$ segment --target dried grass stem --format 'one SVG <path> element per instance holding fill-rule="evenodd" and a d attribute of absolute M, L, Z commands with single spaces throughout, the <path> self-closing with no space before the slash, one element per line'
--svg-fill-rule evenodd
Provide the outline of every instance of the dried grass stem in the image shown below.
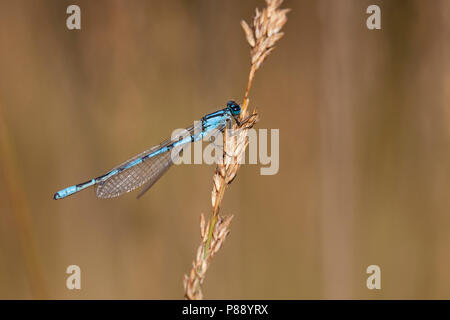
<path fill-rule="evenodd" d="M 283 0 L 266 0 L 267 6 L 261 12 L 257 9 L 250 27 L 245 21 L 241 21 L 241 25 L 244 30 L 247 41 L 251 48 L 251 65 L 246 89 L 240 115 L 241 125 L 234 124 L 234 135 L 230 137 L 227 129 L 224 133 L 224 159 L 216 168 L 213 178 L 213 188 L 211 196 L 213 210 L 207 225 L 203 213 L 200 220 L 201 237 L 202 241 L 197 251 L 197 255 L 190 273 L 184 277 L 185 298 L 194 300 L 203 298 L 201 287 L 205 277 L 206 271 L 214 255 L 218 252 L 230 230 L 230 224 L 233 216 L 221 217 L 219 213 L 221 204 L 227 187 L 235 178 L 248 143 L 247 132 L 258 121 L 258 113 L 254 111 L 248 117 L 249 93 L 256 72 L 268 56 L 274 49 L 275 43 L 284 35 L 280 31 L 286 22 L 288 9 L 278 9 Z"/>

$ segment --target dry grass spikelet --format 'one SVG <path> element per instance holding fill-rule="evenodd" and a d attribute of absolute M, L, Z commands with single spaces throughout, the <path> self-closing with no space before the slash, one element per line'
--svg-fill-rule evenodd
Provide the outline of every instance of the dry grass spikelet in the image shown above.
<path fill-rule="evenodd" d="M 214 211 L 220 209 L 216 206 L 220 206 L 221 200 L 220 196 L 222 195 L 221 190 L 232 182 L 236 176 L 241 163 L 245 155 L 245 151 L 248 144 L 247 132 L 258 120 L 258 116 L 255 110 L 250 117 L 246 118 L 240 127 L 234 128 L 232 136 L 227 129 L 225 132 L 224 143 L 225 141 L 223 156 L 223 161 L 217 165 L 215 173 L 213 177 L 213 188 L 211 198 Z"/>
<path fill-rule="evenodd" d="M 205 252 L 208 235 L 208 229 L 205 220 L 204 214 L 201 214 L 200 221 L 200 225 L 201 243 L 199 247 L 190 273 L 184 276 L 184 281 L 183 281 L 185 292 L 185 298 L 191 300 L 199 300 L 203 298 L 203 294 L 201 288 L 207 270 L 214 255 L 218 252 L 230 231 L 230 226 L 233 216 L 221 217 L 219 216 L 213 232 L 212 239 L 209 249 L 205 257 Z"/>
<path fill-rule="evenodd" d="M 243 113 L 245 117 L 248 103 L 248 96 L 255 73 L 260 67 L 269 54 L 274 50 L 276 42 L 283 37 L 284 33 L 280 31 L 287 21 L 287 14 L 291 9 L 278 9 L 284 0 L 266 0 L 267 6 L 261 11 L 257 8 L 250 27 L 245 20 L 241 20 L 241 25 L 244 30 L 247 40 L 251 48 L 251 66 L 248 83 L 244 99 L 243 108 Z"/>

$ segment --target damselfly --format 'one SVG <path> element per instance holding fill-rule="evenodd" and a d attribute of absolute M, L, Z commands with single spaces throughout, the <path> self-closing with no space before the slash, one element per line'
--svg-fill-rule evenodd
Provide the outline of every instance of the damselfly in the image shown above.
<path fill-rule="evenodd" d="M 145 184 L 138 196 L 139 197 L 151 188 L 173 164 L 173 160 L 170 151 L 174 148 L 180 148 L 189 143 L 197 141 L 209 135 L 214 131 L 222 132 L 233 119 L 240 125 L 238 118 L 241 111 L 240 105 L 233 101 L 229 101 L 224 109 L 205 115 L 197 124 L 186 129 L 189 134 L 182 138 L 173 140 L 169 139 L 141 153 L 117 166 L 105 174 L 96 178 L 87 181 L 61 190 L 54 194 L 54 200 L 61 199 L 92 186 L 96 185 L 96 195 L 100 198 L 109 198 L 116 197 L 133 190 Z"/>

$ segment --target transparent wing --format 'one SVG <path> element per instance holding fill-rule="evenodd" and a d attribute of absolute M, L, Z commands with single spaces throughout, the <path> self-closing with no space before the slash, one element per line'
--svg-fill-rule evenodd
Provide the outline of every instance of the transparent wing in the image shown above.
<path fill-rule="evenodd" d="M 168 159 L 165 159 L 161 161 L 162 163 L 158 166 L 160 167 L 159 171 L 152 176 L 152 177 L 146 184 L 139 193 L 137 197 L 138 199 L 154 185 L 167 171 L 171 166 L 173 164 L 173 160 L 169 155 Z M 167 153 L 161 156 L 161 157 L 166 155 Z"/>
<path fill-rule="evenodd" d="M 171 166 L 174 163 L 171 161 L 167 161 L 162 167 L 160 171 L 151 179 L 147 183 L 142 189 L 138 195 L 137 198 L 139 198 L 153 186 L 165 173 Z M 226 124 L 223 124 L 218 127 L 212 131 L 211 136 L 215 138 L 217 137 L 217 135 L 222 133 L 222 132 L 225 128 Z M 167 160 L 170 160 L 170 156 L 169 159 Z"/>
<path fill-rule="evenodd" d="M 142 162 L 129 168 L 122 170 L 118 173 L 97 184 L 96 191 L 97 197 L 102 198 L 113 198 L 134 190 L 145 184 L 147 184 L 139 194 L 138 198 L 151 188 L 167 171 L 173 163 L 174 157 L 180 156 L 182 149 L 175 149 L 179 152 L 178 154 L 168 151 L 146 159 Z M 144 157 L 176 141 L 169 139 L 162 143 L 149 149 L 122 163 L 110 171 L 127 167 L 131 162 Z M 192 126 L 186 129 L 188 135 L 201 132 L 201 121 L 196 126 Z M 223 123 L 209 132 L 213 136 L 221 133 L 227 124 Z"/>
<path fill-rule="evenodd" d="M 99 182 L 96 188 L 97 197 L 102 198 L 109 198 L 116 197 L 128 192 L 132 191 L 146 183 L 148 184 L 139 196 L 140 196 L 158 181 L 161 177 L 170 167 L 173 163 L 172 155 L 172 151 L 168 151 L 149 158 L 141 163 L 124 170 L 110 177 L 104 181 Z M 125 167 L 132 162 L 156 151 L 174 142 L 174 141 L 170 139 L 141 153 L 117 166 L 113 169 L 111 171 Z M 189 134 L 194 134 L 194 126 L 186 129 Z"/>

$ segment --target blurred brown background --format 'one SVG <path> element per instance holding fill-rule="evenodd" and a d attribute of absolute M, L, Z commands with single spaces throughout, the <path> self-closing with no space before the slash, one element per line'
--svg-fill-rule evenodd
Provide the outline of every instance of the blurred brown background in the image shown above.
<path fill-rule="evenodd" d="M 131 156 L 169 136 L 173 129 L 187 126 L 205 114 L 217 110 L 232 98 L 242 101 L 249 65 L 249 49 L 239 22 L 252 17 L 255 7 L 264 7 L 264 1 L 0 1 L 0 298 L 117 299 L 159 299 L 183 297 L 182 277 L 189 269 L 199 243 L 199 213 L 210 213 L 213 165 L 176 166 L 139 201 L 136 192 L 111 200 L 98 200 L 92 189 L 60 201 L 51 199 L 55 191 L 101 174 Z M 206 299 L 273 298 L 450 298 L 450 148 L 450 1 L 324 0 L 320 1 L 286 1 L 284 7 L 292 8 L 283 38 L 256 76 L 250 103 L 258 108 L 261 119 L 258 128 L 280 128 L 280 170 L 276 176 L 260 176 L 259 165 L 244 166 L 226 194 L 222 214 L 235 214 L 229 238 L 209 269 L 203 289 Z M 66 289 L 66 267 L 74 263 L 82 267 L 82 291 Z M 382 30 L 371 31 L 366 28 L 366 7 L 372 3 L 381 6 Z M 69 31 L 66 27 L 66 7 L 72 3 L 81 6 L 81 31 Z M 381 266 L 382 290 L 369 291 L 366 287 L 366 267 L 372 264 Z"/>

